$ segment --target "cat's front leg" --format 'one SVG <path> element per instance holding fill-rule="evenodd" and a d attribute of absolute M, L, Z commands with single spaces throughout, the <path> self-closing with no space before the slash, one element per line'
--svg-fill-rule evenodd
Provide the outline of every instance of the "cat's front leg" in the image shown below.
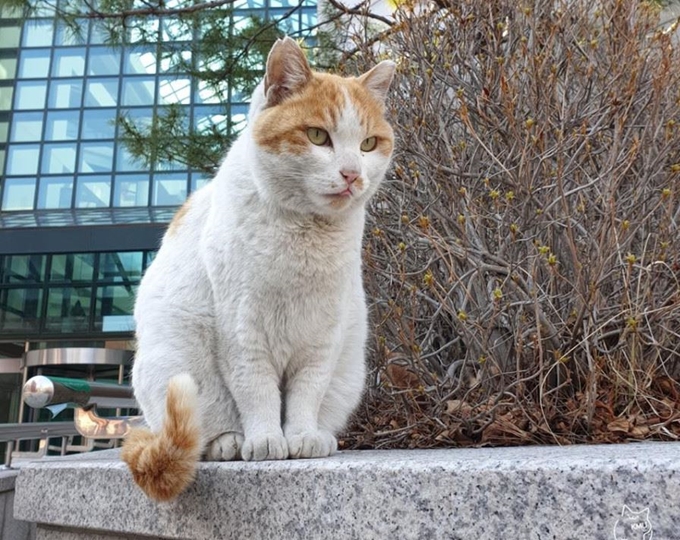
<path fill-rule="evenodd" d="M 318 424 L 319 413 L 322 401 L 329 385 L 333 370 L 332 363 L 321 354 L 321 359 L 306 363 L 290 375 L 285 392 L 285 417 L 284 432 L 287 440 L 290 458 L 304 458 L 325 457 L 331 455 L 337 451 L 337 440 L 331 432 L 320 428 Z"/>

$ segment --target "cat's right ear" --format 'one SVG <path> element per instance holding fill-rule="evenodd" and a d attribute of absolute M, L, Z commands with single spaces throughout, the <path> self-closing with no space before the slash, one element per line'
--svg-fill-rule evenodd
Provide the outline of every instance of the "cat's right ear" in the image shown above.
<path fill-rule="evenodd" d="M 268 56 L 264 84 L 264 90 L 266 98 L 266 107 L 271 107 L 277 105 L 287 97 L 299 91 L 308 83 L 312 76 L 312 71 L 300 46 L 292 39 L 286 36 L 282 39 L 278 39 L 273 46 Z"/>

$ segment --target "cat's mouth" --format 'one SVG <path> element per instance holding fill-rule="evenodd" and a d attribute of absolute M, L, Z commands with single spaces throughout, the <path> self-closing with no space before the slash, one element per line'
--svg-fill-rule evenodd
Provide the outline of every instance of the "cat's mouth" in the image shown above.
<path fill-rule="evenodd" d="M 335 193 L 326 194 L 326 198 L 327 197 L 334 199 L 337 199 L 348 198 L 354 195 L 354 194 L 349 186 L 348 188 L 343 191 Z"/>

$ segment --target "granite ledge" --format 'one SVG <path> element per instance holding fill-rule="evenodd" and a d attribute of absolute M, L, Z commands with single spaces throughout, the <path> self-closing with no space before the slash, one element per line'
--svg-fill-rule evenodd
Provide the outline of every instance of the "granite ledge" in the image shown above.
<path fill-rule="evenodd" d="M 99 531 L 131 538 L 141 537 L 206 540 L 251 539 L 443 539 L 478 540 L 506 538 L 539 540 L 570 539 L 616 540 L 614 529 L 625 504 L 633 511 L 648 509 L 655 540 L 680 540 L 680 443 L 644 443 L 620 445 L 344 452 L 327 459 L 248 463 L 200 463 L 197 481 L 174 502 L 160 504 L 149 500 L 137 489 L 115 450 L 81 456 L 42 460 L 24 465 L 16 483 L 15 518 L 44 524 L 46 530 L 81 530 L 84 538 Z"/>

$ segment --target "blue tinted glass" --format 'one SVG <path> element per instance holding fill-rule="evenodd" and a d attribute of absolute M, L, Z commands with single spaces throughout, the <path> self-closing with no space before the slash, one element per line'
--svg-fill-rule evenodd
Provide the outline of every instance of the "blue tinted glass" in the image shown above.
<path fill-rule="evenodd" d="M 2 210 L 8 211 L 15 210 L 33 210 L 35 190 L 35 178 L 6 178 L 4 182 L 3 198 L 2 205 Z"/>
<path fill-rule="evenodd" d="M 6 175 L 33 175 L 37 173 L 38 160 L 40 147 L 36 144 L 29 145 L 9 145 L 7 152 L 7 164 Z"/>
<path fill-rule="evenodd" d="M 87 81 L 84 102 L 84 106 L 89 107 L 110 107 L 115 106 L 118 102 L 118 79 L 108 78 L 110 79 L 91 79 Z"/>
<path fill-rule="evenodd" d="M 188 78 L 161 78 L 159 81 L 159 104 L 189 104 L 191 96 L 191 80 Z"/>
<path fill-rule="evenodd" d="M 150 180 L 149 175 L 141 174 L 128 174 L 124 175 L 117 175 L 115 179 L 113 206 L 120 207 L 143 206 L 147 206 L 149 198 L 149 186 Z"/>
<path fill-rule="evenodd" d="M 21 110 L 34 109 L 43 110 L 45 105 L 46 91 L 47 84 L 46 81 L 32 82 L 20 81 L 16 83 L 15 102 L 15 109 Z"/>
<path fill-rule="evenodd" d="M 24 26 L 24 30 L 22 44 L 25 47 L 31 47 L 52 46 L 53 31 L 53 20 L 34 20 L 32 21 L 27 21 Z"/>
<path fill-rule="evenodd" d="M 116 156 L 116 170 L 124 172 L 133 171 L 142 171 L 147 170 L 147 167 L 142 159 L 133 157 L 125 148 L 119 145 Z"/>
<path fill-rule="evenodd" d="M 90 173 L 108 172 L 112 170 L 113 162 L 113 152 L 114 142 L 93 143 L 82 143 L 80 149 L 80 160 L 78 168 L 79 172 Z"/>
<path fill-rule="evenodd" d="M 88 62 L 87 75 L 93 76 L 106 75 L 117 75 L 120 71 L 120 58 L 121 54 L 119 50 L 113 50 L 106 47 L 94 47 L 89 50 L 89 57 Z"/>
<path fill-rule="evenodd" d="M 140 130 L 147 130 L 152 127 L 153 117 L 153 110 L 150 108 L 137 108 L 133 109 L 121 110 L 121 116 L 129 120 Z"/>
<path fill-rule="evenodd" d="M 109 206 L 111 186 L 111 177 L 105 175 L 87 176 L 83 176 L 79 177 L 77 182 L 76 201 L 75 207 L 79 208 L 88 208 L 107 207 Z"/>
<path fill-rule="evenodd" d="M 155 79 L 137 78 L 134 79 L 125 79 L 123 82 L 122 101 L 122 105 L 128 106 L 145 105 L 151 105 L 154 103 L 155 87 Z"/>
<path fill-rule="evenodd" d="M 52 68 L 52 76 L 59 77 L 74 77 L 83 76 L 85 67 L 85 48 L 67 48 L 65 49 L 55 49 L 54 54 Z"/>
<path fill-rule="evenodd" d="M 57 143 L 53 144 L 44 144 L 41 168 L 42 174 L 56 174 L 73 173 L 75 169 L 76 147 L 76 143 Z"/>
<path fill-rule="evenodd" d="M 78 20 L 75 27 L 73 29 L 67 25 L 57 22 L 54 43 L 55 41 L 55 45 L 67 46 L 72 45 L 79 45 L 84 44 L 87 40 L 87 34 L 88 24 L 87 20 Z"/>
<path fill-rule="evenodd" d="M 42 177 L 39 185 L 38 202 L 37 209 L 53 209 L 70 208 L 73 189 L 73 176 L 67 177 Z"/>
<path fill-rule="evenodd" d="M 82 79 L 74 79 L 76 80 L 51 81 L 48 105 L 51 108 L 75 108 L 80 106 L 82 95 Z"/>
<path fill-rule="evenodd" d="M 125 74 L 155 74 L 157 69 L 157 56 L 154 50 L 136 49 L 125 51 L 124 56 L 124 66 L 123 70 Z"/>
<path fill-rule="evenodd" d="M 85 110 L 83 114 L 81 138 L 86 139 L 110 139 L 114 138 L 115 134 L 116 109 L 95 109 L 93 110 Z"/>
<path fill-rule="evenodd" d="M 39 112 L 32 112 L 30 113 L 15 113 L 12 122 L 12 131 L 10 137 L 10 142 L 40 141 L 42 137 L 43 117 L 43 113 Z"/>
<path fill-rule="evenodd" d="M 18 73 L 18 78 L 44 78 L 48 76 L 50 63 L 50 49 L 34 49 L 32 50 L 23 50 L 20 57 Z"/>
<path fill-rule="evenodd" d="M 203 173 L 195 173 L 191 175 L 191 192 L 195 191 L 201 188 L 207 184 L 211 181 L 211 177 L 210 177 Z"/>
<path fill-rule="evenodd" d="M 162 206 L 179 205 L 183 203 L 187 196 L 187 173 L 163 173 L 154 175 L 153 184 L 153 206 Z"/>
<path fill-rule="evenodd" d="M 79 111 L 49 111 L 47 115 L 45 135 L 45 140 L 52 141 L 59 141 L 74 140 L 78 137 L 79 117 Z"/>
<path fill-rule="evenodd" d="M 191 19 L 184 20 L 179 18 L 167 18 L 162 21 L 161 30 L 161 39 L 164 44 L 170 41 L 187 41 L 192 39 L 193 35 L 193 23 Z"/>

